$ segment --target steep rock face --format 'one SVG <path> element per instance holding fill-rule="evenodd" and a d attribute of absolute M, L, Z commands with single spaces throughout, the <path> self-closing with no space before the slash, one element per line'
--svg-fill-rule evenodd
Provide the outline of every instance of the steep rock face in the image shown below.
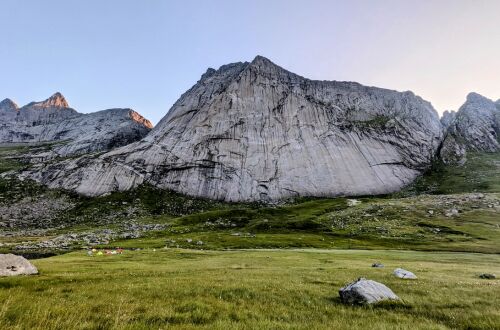
<path fill-rule="evenodd" d="M 56 93 L 47 100 L 40 102 L 33 102 L 19 109 L 13 106 L 13 102 L 7 99 L 0 104 L 0 142 L 34 142 L 65 141 L 67 142 L 54 146 L 53 152 L 43 157 L 49 158 L 56 156 L 65 156 L 106 150 L 131 143 L 140 139 L 146 135 L 152 127 L 151 123 L 131 109 L 110 109 L 88 114 L 82 114 L 69 107 L 68 103 L 60 93 Z"/>
<path fill-rule="evenodd" d="M 40 139 L 44 141 L 64 140 L 68 140 L 69 142 L 54 146 L 52 151 L 59 156 L 65 156 L 81 154 L 106 150 L 126 145 L 139 140 L 145 136 L 149 132 L 152 127 L 151 123 L 136 112 L 130 109 L 108 109 L 88 114 L 84 114 L 52 125 L 44 126 L 42 131 L 39 132 Z"/>
<path fill-rule="evenodd" d="M 181 96 L 164 118 L 143 140 L 102 155 L 95 159 L 87 157 L 51 165 L 33 172 L 29 176 L 51 186 L 75 190 L 86 195 L 99 195 L 110 191 L 129 189 L 145 182 L 191 195 L 229 201 L 275 200 L 296 196 L 326 196 L 380 194 L 398 190 L 410 182 L 429 165 L 442 139 L 442 127 L 437 114 L 430 104 L 410 92 L 403 93 L 346 82 L 312 81 L 284 70 L 263 57 L 257 57 L 252 63 L 238 63 L 222 66 L 219 70 L 209 69 L 197 84 Z"/>
<path fill-rule="evenodd" d="M 473 151 L 493 152 L 500 151 L 500 111 L 493 101 L 476 93 L 470 93 L 467 97 L 466 101 L 456 114 L 454 120 L 449 124 L 440 154 L 441 158 L 446 164 L 463 164 L 466 159 L 466 150 Z"/>

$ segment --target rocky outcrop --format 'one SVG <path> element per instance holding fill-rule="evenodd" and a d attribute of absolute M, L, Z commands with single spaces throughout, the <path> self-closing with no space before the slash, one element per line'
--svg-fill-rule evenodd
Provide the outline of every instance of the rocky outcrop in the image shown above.
<path fill-rule="evenodd" d="M 17 142 L 49 142 L 56 141 L 65 142 L 54 146 L 51 152 L 45 155 L 37 155 L 37 157 L 50 158 L 57 156 L 67 156 L 107 150 L 134 142 L 145 136 L 152 127 L 151 123 L 131 109 L 110 109 L 88 114 L 82 114 L 69 107 L 67 101 L 60 93 L 56 93 L 47 100 L 40 102 L 33 102 L 21 108 L 17 107 L 11 100 L 7 99 L 0 103 L 0 143 Z"/>
<path fill-rule="evenodd" d="M 450 111 L 444 111 L 443 115 L 440 120 L 445 130 L 447 130 L 454 120 L 456 116 L 456 112 L 452 110 Z"/>
<path fill-rule="evenodd" d="M 193 87 L 183 94 L 157 126 L 142 140 L 94 158 L 85 157 L 46 166 L 27 175 L 49 186 L 74 190 L 85 195 L 100 195 L 110 191 L 130 189 L 144 182 L 190 195 L 228 201 L 269 201 L 298 196 L 368 195 L 389 193 L 400 189 L 409 183 L 428 167 L 442 140 L 442 127 L 436 112 L 430 104 L 410 92 L 400 92 L 365 86 L 352 82 L 312 81 L 287 71 L 258 55 L 251 63 L 236 63 L 223 66 L 218 70 L 209 69 Z"/>
<path fill-rule="evenodd" d="M 349 284 L 339 290 L 339 295 L 342 302 L 344 303 L 353 305 L 358 304 L 371 304 L 386 300 L 399 300 L 399 298 L 393 291 L 383 284 L 375 281 L 361 278 L 356 281 Z"/>
<path fill-rule="evenodd" d="M 0 254 L 0 276 L 6 276 L 29 275 L 38 274 L 37 268 L 33 265 L 26 259 L 24 257 L 11 254 Z"/>
<path fill-rule="evenodd" d="M 136 112 L 130 109 L 108 109 L 80 116 L 49 126 L 41 135 L 44 140 L 64 140 L 69 142 L 52 147 L 52 152 L 60 156 L 76 155 L 108 150 L 118 147 L 126 145 L 139 140 L 148 134 L 153 125 Z"/>
<path fill-rule="evenodd" d="M 465 103 L 456 114 L 446 130 L 445 137 L 440 152 L 440 156 L 444 163 L 449 164 L 463 164 L 466 160 L 466 151 L 496 152 L 500 150 L 500 110 L 494 102 L 476 93 L 470 93 Z"/>
<path fill-rule="evenodd" d="M 12 101 L 12 100 L 8 98 L 0 102 L 0 122 L 4 122 L 13 121 L 17 115 L 18 108 L 17 104 Z"/>

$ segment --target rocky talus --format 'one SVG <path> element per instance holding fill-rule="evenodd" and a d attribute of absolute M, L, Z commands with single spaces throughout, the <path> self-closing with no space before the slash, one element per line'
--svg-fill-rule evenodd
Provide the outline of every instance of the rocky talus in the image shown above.
<path fill-rule="evenodd" d="M 171 189 L 190 195 L 228 201 L 271 201 L 298 196 L 371 195 L 394 192 L 411 182 L 424 170 L 428 168 L 442 141 L 443 129 L 438 116 L 432 105 L 410 92 L 401 92 L 366 86 L 351 82 L 313 81 L 287 71 L 259 55 L 250 63 L 236 63 L 223 66 L 217 70 L 209 69 L 193 87 L 180 97 L 160 123 L 142 140 L 101 155 L 97 158 L 83 157 L 39 167 L 24 175 L 52 187 L 74 190 L 82 194 L 93 196 L 117 190 L 126 190 L 146 182 L 158 187 Z"/>
<path fill-rule="evenodd" d="M 500 151 L 500 102 L 495 103 L 491 100 L 476 93 L 470 93 L 464 105 L 449 120 L 445 136 L 440 152 L 440 156 L 444 163 L 449 164 L 463 164 L 466 160 L 466 151 L 495 152 Z"/>
<path fill-rule="evenodd" d="M 144 137 L 152 128 L 152 124 L 136 112 L 130 109 L 110 109 L 88 114 L 78 113 L 75 109 L 70 108 L 66 100 L 60 93 L 56 93 L 47 100 L 40 102 L 33 102 L 20 108 L 10 99 L 6 99 L 0 103 L 0 143 L 28 143 L 51 142 L 63 142 L 54 146 L 50 153 L 35 156 L 43 159 L 52 158 L 56 156 L 68 156 L 108 150 L 134 142 Z"/>

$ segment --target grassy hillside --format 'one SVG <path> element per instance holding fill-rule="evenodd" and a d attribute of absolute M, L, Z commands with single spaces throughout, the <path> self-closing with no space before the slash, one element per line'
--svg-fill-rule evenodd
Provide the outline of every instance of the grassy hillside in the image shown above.
<path fill-rule="evenodd" d="M 67 192 L 47 189 L 29 181 L 21 182 L 9 178 L 0 179 L 0 209 L 4 204 L 15 209 L 33 209 L 28 212 L 37 216 L 30 222 L 21 223 L 12 228 L 4 227 L 3 231 L 10 234 L 0 239 L 4 244 L 0 250 L 7 251 L 24 242 L 40 242 L 56 238 L 64 233 L 85 233 L 111 229 L 119 233 L 99 246 L 150 247 L 160 248 L 165 246 L 202 249 L 283 248 L 293 247 L 359 249 L 400 249 L 500 253 L 500 154 L 469 155 L 469 161 L 464 167 L 436 167 L 402 192 L 389 196 L 358 198 L 353 200 L 345 198 L 321 199 L 303 198 L 278 205 L 230 204 L 192 198 L 146 186 L 127 192 L 115 193 L 100 198 L 86 198 Z M 0 167 L 15 169 L 24 166 L 4 156 L 25 152 L 27 147 L 0 149 Z M 123 235 L 124 228 L 161 225 L 160 229 L 140 232 L 139 238 L 130 239 L 130 235 Z M 89 245 L 82 241 L 72 241 L 70 245 L 74 248 Z M 51 212 L 47 212 L 51 203 L 56 205 Z M 45 230 L 34 233 L 33 228 Z"/>
<path fill-rule="evenodd" d="M 431 169 L 406 189 L 395 195 L 400 196 L 405 196 L 425 193 L 434 194 L 456 194 L 472 192 L 495 193 L 500 193 L 500 153 L 481 153 L 467 152 L 467 162 L 462 166 L 447 166 L 437 161 Z"/>
<path fill-rule="evenodd" d="M 168 223 L 167 229 L 150 233 L 139 239 L 113 242 L 113 246 L 140 247 L 173 247 L 214 249 L 229 248 L 279 248 L 300 247 L 323 248 L 396 249 L 466 251 L 489 253 L 500 253 L 500 220 L 498 216 L 500 196 L 495 194 L 478 199 L 464 195 L 460 197 L 446 196 L 424 196 L 398 199 L 374 198 L 359 199 L 357 206 L 348 206 L 348 200 L 344 199 L 315 200 L 277 207 L 268 207 L 255 209 L 239 207 L 205 212 L 174 218 L 161 216 L 153 217 L 145 217 L 140 220 L 146 223 Z M 451 216 L 447 216 L 451 209 L 457 209 L 461 213 Z M 204 245 L 197 245 L 197 241 L 202 241 Z"/>

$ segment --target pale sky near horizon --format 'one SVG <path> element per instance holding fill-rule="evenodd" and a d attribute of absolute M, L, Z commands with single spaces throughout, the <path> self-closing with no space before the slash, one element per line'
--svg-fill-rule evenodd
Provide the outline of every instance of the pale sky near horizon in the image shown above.
<path fill-rule="evenodd" d="M 112 107 L 132 107 L 156 124 L 181 94 L 191 87 L 208 68 L 239 61 L 250 61 L 257 55 L 263 55 L 284 68 L 311 79 L 356 81 L 362 84 L 404 91 L 410 90 L 431 102 L 440 113 L 449 109 L 458 109 L 468 93 L 474 91 L 494 100 L 500 99 L 500 0 L 347 0 L 343 1 L 299 0 L 261 0 L 245 1 L 215 0 L 209 1 L 177 0 L 95 0 L 79 1 L 57 0 L 0 0 L 0 100 L 8 97 L 22 105 L 34 100 L 43 100 L 58 90 L 66 97 L 71 106 L 81 112 L 91 112 Z"/>

